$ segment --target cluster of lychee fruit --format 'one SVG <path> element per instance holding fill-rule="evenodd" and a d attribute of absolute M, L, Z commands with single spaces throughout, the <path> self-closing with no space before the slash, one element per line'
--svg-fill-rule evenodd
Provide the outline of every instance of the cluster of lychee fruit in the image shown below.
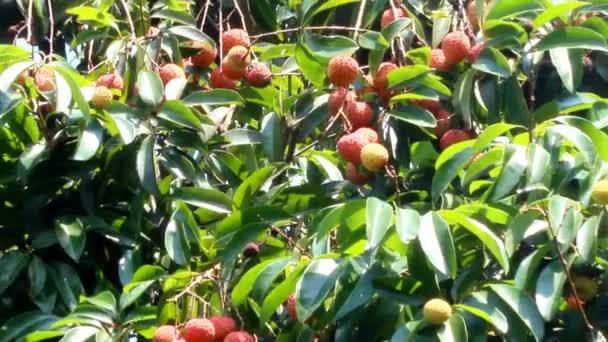
<path fill-rule="evenodd" d="M 441 43 L 441 48 L 431 49 L 430 62 L 430 66 L 435 69 L 441 71 L 448 71 L 454 65 L 458 64 L 466 59 L 470 63 L 474 63 L 478 58 L 481 52 L 485 47 L 485 42 L 480 42 L 472 46 L 469 38 L 463 30 L 455 30 L 445 35 Z"/>
<path fill-rule="evenodd" d="M 156 330 L 153 338 L 153 342 L 254 342 L 258 339 L 244 331 L 238 331 L 236 323 L 231 317 L 225 316 L 214 316 L 209 319 L 203 318 L 197 318 L 188 320 L 185 324 L 182 329 L 172 325 L 165 325 L 161 326 Z"/>

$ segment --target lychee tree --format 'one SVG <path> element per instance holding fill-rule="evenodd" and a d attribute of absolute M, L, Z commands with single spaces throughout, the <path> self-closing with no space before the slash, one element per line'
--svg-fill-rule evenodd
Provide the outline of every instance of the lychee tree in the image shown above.
<path fill-rule="evenodd" d="M 24 21 L 11 27 L 14 38 L 0 47 L 0 303 L 0 341 L 295 341 L 514 340 L 605 341 L 608 294 L 606 281 L 608 169 L 607 101 L 608 57 L 607 1 L 485 0 L 275 0 L 41 1 L 17 0 Z"/>

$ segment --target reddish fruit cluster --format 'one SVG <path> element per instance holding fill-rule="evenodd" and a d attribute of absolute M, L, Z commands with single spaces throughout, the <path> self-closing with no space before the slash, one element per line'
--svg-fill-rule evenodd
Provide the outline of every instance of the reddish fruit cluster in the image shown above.
<path fill-rule="evenodd" d="M 237 46 L 241 46 L 249 49 L 250 42 L 248 34 L 244 30 L 240 29 L 231 29 L 223 32 L 222 35 L 222 48 L 224 54 L 228 53 L 233 47 Z"/>
<path fill-rule="evenodd" d="M 466 58 L 470 63 L 474 63 L 483 49 L 485 48 L 485 43 L 481 42 L 472 47 L 468 36 L 462 31 L 457 30 L 446 34 L 441 43 L 441 49 L 433 49 L 431 52 L 430 65 L 431 67 L 441 71 L 448 71 L 451 66 L 459 63 Z"/>
<path fill-rule="evenodd" d="M 337 115 L 341 109 L 344 111 L 349 103 L 355 100 L 355 96 L 353 92 L 345 88 L 338 88 L 331 93 L 328 99 L 328 110 L 331 116 Z"/>
<path fill-rule="evenodd" d="M 327 73 L 329 79 L 331 83 L 338 87 L 347 87 L 355 80 L 359 73 L 359 64 L 353 57 L 349 56 L 340 55 L 332 58 L 328 64 Z"/>
<path fill-rule="evenodd" d="M 115 73 L 108 73 L 110 74 L 106 74 L 99 76 L 95 83 L 96 86 L 104 86 L 110 89 L 116 89 L 120 91 L 122 91 L 124 87 L 124 84 L 123 79 L 119 74 Z"/>
<path fill-rule="evenodd" d="M 174 326 L 166 325 L 159 327 L 155 332 L 153 339 L 154 342 L 220 342 L 224 341 L 235 342 L 254 342 L 256 339 L 245 331 L 237 331 L 237 327 L 236 323 L 231 317 L 225 316 L 215 316 L 209 319 L 197 318 L 188 320 L 181 331 Z"/>
<path fill-rule="evenodd" d="M 244 76 L 247 69 L 251 61 L 249 49 L 243 46 L 234 46 L 227 54 L 222 61 L 222 70 L 225 75 L 229 78 L 235 80 L 239 80 Z"/>
<path fill-rule="evenodd" d="M 398 7 L 393 10 L 394 9 L 390 7 L 386 9 L 385 9 L 381 17 L 381 28 L 383 28 L 387 26 L 394 21 L 399 18 L 406 17 L 408 16 L 408 14 L 404 8 L 400 7 Z"/>
<path fill-rule="evenodd" d="M 168 63 L 160 67 L 159 71 L 159 75 L 164 85 L 168 84 L 172 80 L 177 78 L 186 79 L 185 71 L 177 65 L 172 63 Z"/>

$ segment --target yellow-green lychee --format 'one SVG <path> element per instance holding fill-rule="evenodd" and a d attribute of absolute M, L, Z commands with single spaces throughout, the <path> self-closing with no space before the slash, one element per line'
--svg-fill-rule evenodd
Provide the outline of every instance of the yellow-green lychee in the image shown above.
<path fill-rule="evenodd" d="M 378 171 L 383 168 L 387 163 L 389 159 L 389 154 L 387 149 L 383 145 L 376 143 L 371 143 L 366 145 L 365 145 L 361 151 L 361 161 L 363 166 L 368 170 L 372 172 Z"/>
<path fill-rule="evenodd" d="M 94 107 L 98 109 L 102 109 L 104 108 L 111 103 L 113 96 L 113 95 L 112 91 L 108 88 L 104 86 L 99 86 L 95 88 L 93 98 L 92 96 L 91 102 Z"/>
<path fill-rule="evenodd" d="M 606 180 L 601 180 L 595 183 L 592 188 L 592 198 L 594 202 L 600 205 L 607 205 L 608 203 L 608 179 L 604 179 Z"/>
<path fill-rule="evenodd" d="M 426 320 L 432 324 L 437 325 L 442 324 L 450 318 L 452 314 L 452 309 L 450 304 L 446 301 L 437 297 L 426 302 L 423 308 L 423 315 Z"/>

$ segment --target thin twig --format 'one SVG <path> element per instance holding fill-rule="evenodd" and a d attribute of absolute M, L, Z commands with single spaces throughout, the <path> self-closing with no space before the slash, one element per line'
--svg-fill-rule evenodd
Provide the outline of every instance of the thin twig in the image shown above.
<path fill-rule="evenodd" d="M 399 35 L 397 38 L 396 36 L 398 50 L 399 52 L 398 60 L 401 66 L 406 64 L 406 54 L 405 47 L 403 43 L 403 41 Z M 397 6 L 395 4 L 394 0 L 389 0 L 390 5 L 393 13 L 393 17 L 396 19 L 399 18 L 397 10 Z"/>
<path fill-rule="evenodd" d="M 33 0 L 30 0 L 28 4 L 28 8 L 27 27 L 27 41 L 31 48 L 31 55 L 32 61 L 34 58 L 34 50 L 33 46 L 34 46 L 32 39 L 33 41 L 32 17 L 33 19 Z"/>
<path fill-rule="evenodd" d="M 55 27 L 53 10 L 52 5 L 52 0 L 47 0 L 47 4 L 49 13 L 49 22 L 50 26 L 49 31 L 49 56 L 50 60 L 52 60 L 52 56 L 54 52 L 54 41 Z"/>
<path fill-rule="evenodd" d="M 127 18 L 133 40 L 137 40 L 137 35 L 135 29 L 134 23 L 132 19 L 128 5 L 125 0 L 121 0 L 121 3 L 126 13 Z"/>
<path fill-rule="evenodd" d="M 291 238 L 280 229 L 281 228 L 276 227 L 272 227 L 272 230 L 276 232 L 280 235 L 287 240 L 288 244 L 292 245 L 293 246 L 300 251 L 300 253 L 312 258 L 312 255 L 306 251 L 306 250 L 301 247 Z"/>
<path fill-rule="evenodd" d="M 243 13 L 238 2 L 238 0 L 233 0 L 233 1 L 235 8 L 239 15 L 241 22 L 243 31 L 244 30 L 247 34 L 248 32 L 246 25 L 245 18 Z"/>
<path fill-rule="evenodd" d="M 200 29 L 202 31 L 203 31 L 206 20 L 208 13 L 209 8 L 211 4 L 211 0 L 207 0 L 204 7 L 203 17 L 201 22 Z"/>
<path fill-rule="evenodd" d="M 219 64 L 220 72 L 222 72 L 223 48 L 223 0 L 219 0 L 218 16 L 219 20 L 219 46 L 220 44 L 219 53 Z"/>
<path fill-rule="evenodd" d="M 355 27 L 356 31 L 355 31 L 354 36 L 355 42 L 357 39 L 360 31 L 359 30 L 361 26 L 364 12 L 366 5 L 367 0 L 361 0 L 360 6 L 358 12 Z"/>

